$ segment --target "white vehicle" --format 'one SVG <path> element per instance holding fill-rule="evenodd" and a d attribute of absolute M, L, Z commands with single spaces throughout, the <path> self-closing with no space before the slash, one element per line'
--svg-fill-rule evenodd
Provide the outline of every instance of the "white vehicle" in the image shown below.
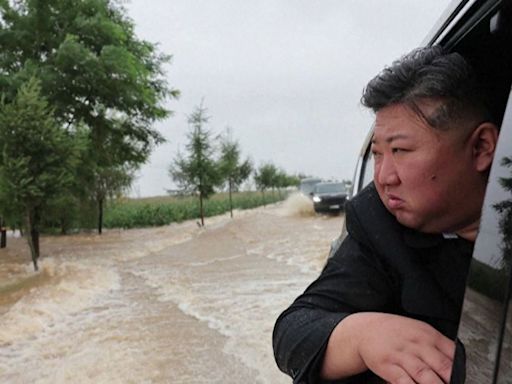
<path fill-rule="evenodd" d="M 478 1 L 458 0 L 452 2 L 425 40 L 423 46 L 440 45 L 449 51 L 456 51 L 466 58 L 486 81 L 494 96 L 493 104 L 489 106 L 503 115 L 499 140 L 487 187 L 479 233 L 475 246 L 466 288 L 462 314 L 459 325 L 457 347 L 452 376 L 450 383 L 489 384 L 512 383 L 512 308 L 509 304 L 512 297 L 512 131 L 512 0 L 484 0 Z M 357 165 L 353 182 L 352 196 L 373 180 L 373 161 L 370 148 L 372 134 L 371 130 L 363 145 Z M 331 253 L 338 247 L 346 232 L 343 228 L 340 238 L 333 242 Z"/>
<path fill-rule="evenodd" d="M 307 196 L 311 197 L 312 195 L 313 190 L 316 184 L 322 182 L 322 179 L 316 178 L 306 178 L 301 180 L 299 188 L 300 192 Z"/>

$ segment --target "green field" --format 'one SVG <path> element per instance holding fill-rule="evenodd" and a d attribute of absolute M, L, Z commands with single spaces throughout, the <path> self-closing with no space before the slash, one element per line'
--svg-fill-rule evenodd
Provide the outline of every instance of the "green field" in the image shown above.
<path fill-rule="evenodd" d="M 174 222 L 179 222 L 190 219 L 199 218 L 199 198 L 190 196 L 162 196 L 157 197 L 132 199 L 128 198 L 118 199 L 110 203 L 105 210 L 104 223 L 104 228 L 131 228 L 157 226 L 167 225 Z M 247 209 L 277 202 L 283 200 L 286 196 L 285 192 L 280 193 L 267 191 L 264 195 L 260 192 L 238 192 L 233 194 L 233 209 Z M 229 211 L 229 198 L 227 193 L 218 193 L 204 201 L 204 207 L 205 217 L 215 216 Z"/>

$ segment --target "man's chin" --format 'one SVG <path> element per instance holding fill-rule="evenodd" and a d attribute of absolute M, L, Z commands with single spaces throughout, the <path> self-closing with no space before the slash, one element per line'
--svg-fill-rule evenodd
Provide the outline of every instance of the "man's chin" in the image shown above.
<path fill-rule="evenodd" d="M 398 210 L 398 211 L 393 212 L 392 210 L 391 212 L 395 217 L 399 223 L 406 227 L 423 232 L 426 232 L 424 227 L 422 229 L 423 223 L 415 217 L 414 216 L 403 211 Z"/>
<path fill-rule="evenodd" d="M 399 214 L 395 214 L 395 217 L 400 224 L 406 227 L 414 230 L 420 232 L 430 234 L 438 234 L 444 232 L 440 228 L 430 225 L 424 221 L 419 220 L 418 218 L 413 216 L 409 214 L 397 213 Z"/>
<path fill-rule="evenodd" d="M 436 232 L 426 227 L 427 227 L 424 221 L 419 219 L 418 216 L 412 213 L 403 207 L 397 208 L 392 208 L 384 201 L 384 205 L 389 212 L 394 216 L 399 223 L 408 228 L 422 232 L 428 233 L 432 233 Z"/>

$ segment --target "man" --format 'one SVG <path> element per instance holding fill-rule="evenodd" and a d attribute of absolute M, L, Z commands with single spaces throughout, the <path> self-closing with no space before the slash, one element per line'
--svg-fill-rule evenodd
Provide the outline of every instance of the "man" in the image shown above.
<path fill-rule="evenodd" d="M 438 46 L 414 51 L 384 70 L 367 85 L 361 102 L 376 113 L 372 146 L 374 162 L 374 181 L 346 205 L 347 236 L 319 276 L 276 321 L 273 340 L 275 358 L 280 368 L 294 378 L 294 383 L 363 383 L 384 382 L 404 384 L 413 383 L 449 383 L 457 328 L 473 245 L 477 234 L 486 184 L 498 136 L 498 120 L 491 115 L 472 69 L 461 55 L 454 53 L 446 53 Z"/>

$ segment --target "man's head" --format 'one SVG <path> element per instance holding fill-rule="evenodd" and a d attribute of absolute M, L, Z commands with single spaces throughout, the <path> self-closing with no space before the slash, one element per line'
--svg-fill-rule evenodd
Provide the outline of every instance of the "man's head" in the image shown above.
<path fill-rule="evenodd" d="M 468 238 L 474 238 L 478 225 L 488 172 L 491 164 L 497 138 L 497 129 L 479 93 L 477 79 L 471 67 L 461 55 L 454 53 L 447 54 L 439 47 L 430 47 L 414 51 L 384 70 L 367 84 L 361 102 L 376 113 L 375 129 L 372 146 L 375 162 L 374 182 L 384 204 L 403 225 L 426 232 L 456 232 Z"/>

